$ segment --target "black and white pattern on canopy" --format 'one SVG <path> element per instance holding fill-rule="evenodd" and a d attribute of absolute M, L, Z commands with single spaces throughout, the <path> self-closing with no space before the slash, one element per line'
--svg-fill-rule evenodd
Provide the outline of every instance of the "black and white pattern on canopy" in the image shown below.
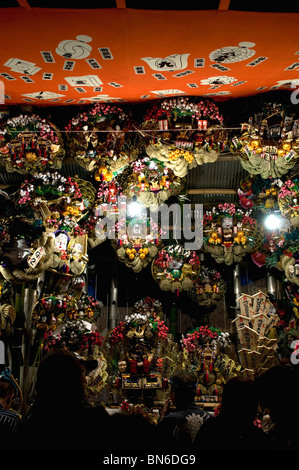
<path fill-rule="evenodd" d="M 92 41 L 92 39 L 90 36 L 82 35 L 78 35 L 75 40 L 64 40 L 59 43 L 56 49 L 56 53 L 61 56 L 67 59 L 84 59 L 90 55 L 92 48 L 88 43 Z"/>
<path fill-rule="evenodd" d="M 223 85 L 230 84 L 236 81 L 237 79 L 233 77 L 223 76 L 214 76 L 206 79 L 202 79 L 201 81 L 201 85 Z"/>
<path fill-rule="evenodd" d="M 239 42 L 238 46 L 234 46 L 222 47 L 211 52 L 209 55 L 210 60 L 219 63 L 231 63 L 240 62 L 247 59 L 251 58 L 256 52 L 251 48 L 255 46 L 255 43 L 249 42 Z"/>

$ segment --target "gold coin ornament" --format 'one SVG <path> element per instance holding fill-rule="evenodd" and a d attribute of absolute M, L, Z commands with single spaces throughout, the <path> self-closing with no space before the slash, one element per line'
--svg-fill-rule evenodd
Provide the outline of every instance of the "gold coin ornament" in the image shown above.
<path fill-rule="evenodd" d="M 11 172 L 26 173 L 33 173 L 37 171 L 49 171 L 61 168 L 65 154 L 64 143 L 59 129 L 52 123 L 35 114 L 27 115 L 26 114 L 8 118 L 0 129 L 0 160 L 5 166 L 7 171 Z"/>
<path fill-rule="evenodd" d="M 162 245 L 161 234 L 162 236 L 162 231 L 158 224 L 145 214 L 138 217 L 134 217 L 124 223 L 120 220 L 116 224 L 117 231 L 115 239 L 111 239 L 111 243 L 117 255 L 119 261 L 123 262 L 126 266 L 130 268 L 135 272 L 139 272 L 149 264 L 157 254 L 159 249 Z"/>
<path fill-rule="evenodd" d="M 184 247 L 178 244 L 174 244 L 161 249 L 160 250 L 152 262 L 152 275 L 155 280 L 163 291 L 171 291 L 177 294 L 184 290 L 188 291 L 192 289 L 200 271 L 200 261 L 197 252 L 193 250 L 185 250 Z"/>

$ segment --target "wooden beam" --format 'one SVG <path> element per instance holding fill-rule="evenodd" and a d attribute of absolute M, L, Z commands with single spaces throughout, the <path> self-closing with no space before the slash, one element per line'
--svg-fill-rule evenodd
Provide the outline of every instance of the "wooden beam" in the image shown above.
<path fill-rule="evenodd" d="M 227 10 L 229 9 L 230 1 L 231 0 L 219 0 L 218 10 Z"/>
<path fill-rule="evenodd" d="M 126 8 L 126 0 L 116 0 L 117 9 L 118 8 Z"/>
<path fill-rule="evenodd" d="M 191 189 L 186 189 L 186 193 L 189 194 L 237 194 L 237 190 L 233 189 L 229 189 L 213 188 L 205 188 L 207 189 L 201 188 L 195 188 L 193 189 L 189 188 Z"/>
<path fill-rule="evenodd" d="M 31 6 L 29 4 L 27 0 L 17 0 L 19 5 L 21 5 L 19 6 L 27 10 L 31 10 Z"/>

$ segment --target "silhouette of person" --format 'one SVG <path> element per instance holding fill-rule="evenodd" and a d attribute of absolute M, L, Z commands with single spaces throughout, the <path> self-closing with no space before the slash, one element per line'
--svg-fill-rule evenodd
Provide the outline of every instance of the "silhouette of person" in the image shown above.
<path fill-rule="evenodd" d="M 170 381 L 171 386 L 170 395 L 161 412 L 161 418 L 157 428 L 161 448 L 186 449 L 191 448 L 194 439 L 203 422 L 211 416 L 196 405 L 195 400 L 196 388 L 197 380 L 194 374 L 186 370 L 180 370 L 171 376 Z M 171 403 L 175 406 L 175 411 L 171 411 Z"/>
<path fill-rule="evenodd" d="M 278 365 L 271 368 L 266 371 L 256 379 L 256 383 L 259 400 L 263 413 L 271 420 L 272 426 L 269 426 L 268 433 L 276 449 L 285 450 L 298 450 L 299 446 L 299 433 L 298 429 L 299 415 L 299 403 L 298 399 L 299 383 L 299 371 L 295 366 L 287 365 Z"/>
<path fill-rule="evenodd" d="M 269 441 L 264 431 L 253 424 L 258 412 L 258 400 L 254 382 L 246 380 L 240 377 L 236 377 L 229 380 L 224 386 L 220 411 L 218 415 L 204 422 L 197 435 L 194 441 L 194 449 L 201 451 L 202 450 L 264 450 L 270 447 Z"/>
<path fill-rule="evenodd" d="M 20 426 L 18 445 L 20 449 L 41 450 L 82 450 L 89 449 L 100 450 L 105 447 L 105 429 L 108 425 L 109 416 L 104 407 L 100 406 L 94 407 L 87 403 L 84 396 L 85 378 L 84 369 L 76 355 L 64 349 L 53 349 L 41 361 L 37 370 L 36 391 L 36 397 L 34 403 Z M 99 430 L 96 439 L 94 433 L 95 429 Z"/>
<path fill-rule="evenodd" d="M 0 375 L 0 448 L 3 450 L 12 449 L 15 443 L 14 439 L 20 425 L 21 420 L 17 412 L 12 408 L 14 399 L 15 399 L 17 392 L 16 387 L 10 373 L 10 371 L 7 367 Z"/>

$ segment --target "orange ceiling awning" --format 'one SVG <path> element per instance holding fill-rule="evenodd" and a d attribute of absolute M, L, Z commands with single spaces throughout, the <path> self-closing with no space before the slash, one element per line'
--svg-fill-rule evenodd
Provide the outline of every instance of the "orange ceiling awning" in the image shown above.
<path fill-rule="evenodd" d="M 139 102 L 160 97 L 182 95 L 212 97 L 215 101 L 254 95 L 277 89 L 290 89 L 299 83 L 299 13 L 268 13 L 221 10 L 186 11 L 140 10 L 122 8 L 86 10 L 76 9 L 24 8 L 1 8 L 0 13 L 0 103 L 5 106 L 24 104 L 47 106 L 51 105 L 86 104 L 96 102 Z"/>

